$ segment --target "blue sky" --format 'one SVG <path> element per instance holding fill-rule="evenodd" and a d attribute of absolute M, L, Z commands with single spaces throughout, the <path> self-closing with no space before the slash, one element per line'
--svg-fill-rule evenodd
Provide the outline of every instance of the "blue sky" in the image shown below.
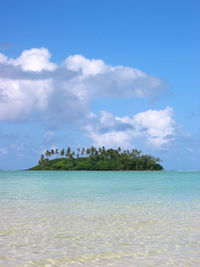
<path fill-rule="evenodd" d="M 199 161 L 200 153 L 200 95 L 199 91 L 200 85 L 199 73 L 200 67 L 200 30 L 200 2 L 196 0 L 190 1 L 135 0 L 129 1 L 98 0 L 44 1 L 8 1 L 1 1 L 0 15 L 1 19 L 0 34 L 0 169 L 28 168 L 37 163 L 40 154 L 45 150 L 54 147 L 61 148 L 70 145 L 75 148 L 79 146 L 99 145 L 141 148 L 146 153 L 150 153 L 161 158 L 165 169 L 200 169 Z"/>

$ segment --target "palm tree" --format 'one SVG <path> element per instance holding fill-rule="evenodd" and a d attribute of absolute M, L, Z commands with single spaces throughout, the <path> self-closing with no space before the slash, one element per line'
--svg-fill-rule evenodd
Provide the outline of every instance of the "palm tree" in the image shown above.
<path fill-rule="evenodd" d="M 69 154 L 68 155 L 69 159 L 72 160 L 74 155 L 74 152 L 73 152 Z"/>
<path fill-rule="evenodd" d="M 55 153 L 54 149 L 51 149 L 51 155 L 54 155 Z"/>
<path fill-rule="evenodd" d="M 85 148 L 83 146 L 81 153 L 82 157 L 83 156 L 85 152 Z"/>
<path fill-rule="evenodd" d="M 92 157 L 93 156 L 96 150 L 96 149 L 93 145 L 90 150 L 91 152 Z"/>
<path fill-rule="evenodd" d="M 87 155 L 90 155 L 91 151 L 90 149 L 87 149 L 86 152 Z"/>
<path fill-rule="evenodd" d="M 98 150 L 101 155 L 102 152 L 102 148 L 100 146 Z"/>
<path fill-rule="evenodd" d="M 78 154 L 77 152 L 77 158 L 79 158 L 80 154 L 80 148 L 78 146 L 77 150 Z"/>
<path fill-rule="evenodd" d="M 102 146 L 102 153 L 101 154 L 104 159 L 106 155 L 106 151 L 105 146 Z"/>
<path fill-rule="evenodd" d="M 69 157 L 70 157 L 71 152 L 71 148 L 69 147 L 68 147 L 66 152 L 66 156 Z"/>
<path fill-rule="evenodd" d="M 45 155 L 47 158 L 51 155 L 49 151 L 47 150 L 45 153 Z"/>
<path fill-rule="evenodd" d="M 45 164 L 44 163 L 45 161 L 43 153 L 40 158 L 39 162 L 38 162 L 41 167 L 42 168 L 43 168 Z"/>
<path fill-rule="evenodd" d="M 59 155 L 63 157 L 65 154 L 65 150 L 63 148 L 60 153 L 61 154 Z"/>

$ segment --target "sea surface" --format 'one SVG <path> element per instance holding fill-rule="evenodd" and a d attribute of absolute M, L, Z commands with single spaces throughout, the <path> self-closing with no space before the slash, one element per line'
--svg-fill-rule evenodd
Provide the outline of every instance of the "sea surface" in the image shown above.
<path fill-rule="evenodd" d="M 63 171 L 59 172 L 21 171 L 0 171 L 0 266 L 88 266 L 155 266 L 159 267 L 166 266 L 181 266 L 196 267 L 200 266 L 200 172 L 180 171 L 148 172 L 111 172 Z"/>

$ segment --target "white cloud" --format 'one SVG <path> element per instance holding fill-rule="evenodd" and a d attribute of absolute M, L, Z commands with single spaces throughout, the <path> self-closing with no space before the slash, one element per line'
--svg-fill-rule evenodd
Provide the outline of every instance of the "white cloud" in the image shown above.
<path fill-rule="evenodd" d="M 75 56 L 70 56 L 65 60 L 64 64 L 67 68 L 68 69 L 74 71 L 81 71 L 83 75 L 95 75 L 106 72 L 107 71 L 109 67 L 105 64 L 103 60 L 96 60 L 94 59 L 90 60 L 86 58 L 81 55 L 73 55 Z"/>
<path fill-rule="evenodd" d="M 7 57 L 1 53 L 0 54 L 0 63 L 6 63 L 7 61 Z"/>
<path fill-rule="evenodd" d="M 52 89 L 52 80 L 33 80 L 35 81 L 27 80 L 20 80 L 2 79 L 1 77 L 0 82 L 0 120 L 11 120 L 24 119 L 33 111 L 41 111 L 45 110 L 48 106 L 48 96 Z"/>
<path fill-rule="evenodd" d="M 107 64 L 102 60 L 97 60 L 93 59 L 89 60 L 81 55 L 74 55 L 68 57 L 63 64 L 66 68 L 79 74 L 79 78 L 76 79 L 76 83 L 75 87 L 80 87 L 86 89 L 89 94 L 98 96 L 121 97 L 130 97 L 135 96 L 139 98 L 150 98 L 156 96 L 163 90 L 164 86 L 163 82 L 158 78 L 153 76 L 149 76 L 140 70 L 138 69 L 125 66 L 112 66 Z"/>
<path fill-rule="evenodd" d="M 35 48 L 28 50 L 24 50 L 20 56 L 16 59 L 10 59 L 8 62 L 8 63 L 16 66 L 20 66 L 24 71 L 40 71 L 45 70 L 52 71 L 56 69 L 57 68 L 56 64 L 53 63 L 49 61 L 51 57 L 51 55 L 48 50 L 49 49 L 43 48 L 39 48 L 41 49 Z"/>
<path fill-rule="evenodd" d="M 167 107 L 163 110 L 150 110 L 141 113 L 135 114 L 132 118 L 128 116 L 122 117 L 118 117 L 109 112 L 103 111 L 100 112 L 100 117 L 96 116 L 95 114 L 91 114 L 88 119 L 88 122 L 85 127 L 86 132 L 88 137 L 92 139 L 94 144 L 98 146 L 104 145 L 108 147 L 114 147 L 119 145 L 125 147 L 133 145 L 136 140 L 140 141 L 147 144 L 152 147 L 161 149 L 167 147 L 170 143 L 174 141 L 176 134 L 176 124 L 173 118 L 173 110 L 171 107 Z"/>
<path fill-rule="evenodd" d="M 149 76 L 143 72 L 134 68 L 123 66 L 113 66 L 106 64 L 102 59 L 88 59 L 80 55 L 69 56 L 62 64 L 58 65 L 50 61 L 51 56 L 49 52 L 46 48 L 34 48 L 32 49 L 23 51 L 21 55 L 16 59 L 8 58 L 4 55 L 0 53 L 0 120 L 18 120 L 31 118 L 37 114 L 37 118 L 42 119 L 46 122 L 48 121 L 56 125 L 62 125 L 69 121 L 73 122 L 81 119 L 88 114 L 90 101 L 95 98 L 102 97 L 128 97 L 151 98 L 158 95 L 163 89 L 164 85 L 162 81 L 156 77 Z"/>
<path fill-rule="evenodd" d="M 148 137 L 148 142 L 158 147 L 165 145 L 174 140 L 175 134 L 175 122 L 173 118 L 173 109 L 170 107 L 166 107 L 166 109 L 162 110 L 149 110 L 145 112 L 139 113 L 134 116 L 134 123 L 136 127 L 137 132 L 145 131 Z"/>

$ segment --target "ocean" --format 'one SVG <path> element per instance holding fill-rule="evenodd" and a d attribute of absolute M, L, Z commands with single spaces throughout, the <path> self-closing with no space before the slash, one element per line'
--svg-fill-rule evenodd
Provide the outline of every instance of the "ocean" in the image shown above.
<path fill-rule="evenodd" d="M 98 172 L 76 171 L 42 171 L 0 171 L 0 266 L 110 266 L 134 266 L 138 267 L 155 266 L 159 267 L 166 266 L 182 266 L 195 267 L 200 266 L 200 171 L 168 171 L 158 172 L 106 171 Z"/>

